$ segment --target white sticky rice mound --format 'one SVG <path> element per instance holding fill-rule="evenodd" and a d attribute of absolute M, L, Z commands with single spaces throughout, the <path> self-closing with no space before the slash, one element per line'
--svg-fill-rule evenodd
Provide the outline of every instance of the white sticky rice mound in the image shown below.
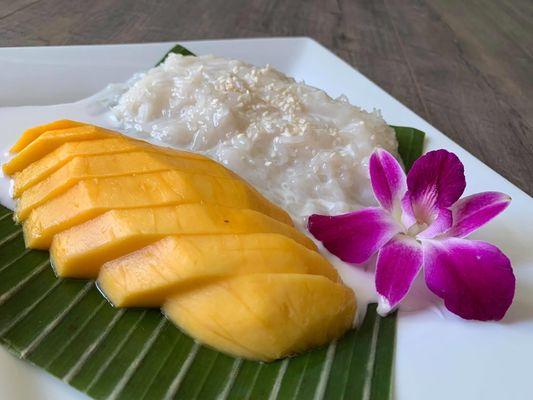
<path fill-rule="evenodd" d="M 141 136 L 146 135 L 171 146 L 205 154 L 222 163 L 243 177 L 273 201 L 284 207 L 301 225 L 311 213 L 337 214 L 375 203 L 368 178 L 368 159 L 374 148 L 381 147 L 397 156 L 397 143 L 393 131 L 385 122 L 378 111 L 368 112 L 349 104 L 344 95 L 334 100 L 323 91 L 292 79 L 271 67 L 256 67 L 237 60 L 232 60 L 211 56 L 187 57 L 172 54 L 159 66 L 137 76 L 126 85 L 112 109 L 113 115 L 125 130 Z"/>

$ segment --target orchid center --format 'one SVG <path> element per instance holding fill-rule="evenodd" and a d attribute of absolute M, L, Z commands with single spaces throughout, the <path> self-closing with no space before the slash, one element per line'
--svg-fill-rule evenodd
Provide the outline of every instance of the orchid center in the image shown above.
<path fill-rule="evenodd" d="M 407 231 L 407 235 L 414 237 L 415 237 L 421 232 L 425 230 L 425 229 L 430 225 L 424 222 L 416 222 L 415 224 L 410 227 Z"/>

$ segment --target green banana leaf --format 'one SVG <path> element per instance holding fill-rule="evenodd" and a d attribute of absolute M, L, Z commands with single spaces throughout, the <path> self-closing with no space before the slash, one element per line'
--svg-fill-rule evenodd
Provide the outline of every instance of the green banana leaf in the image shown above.
<path fill-rule="evenodd" d="M 11 211 L 0 206 L 0 342 L 17 357 L 27 360 L 95 399 L 266 399 L 361 399 L 384 400 L 391 398 L 392 369 L 395 339 L 396 314 L 383 318 L 377 315 L 375 303 L 369 306 L 362 325 L 328 346 L 294 357 L 270 363 L 261 363 L 234 358 L 199 344 L 178 329 L 156 309 L 118 309 L 111 306 L 98 291 L 92 281 L 56 278 L 50 265 L 48 252 L 25 249 L 21 227 L 14 223 Z M 422 152 L 423 133 L 409 128 L 393 127 L 396 131 L 404 164 L 408 168 Z M 193 54 L 179 45 L 171 50 L 188 56 Z"/>
<path fill-rule="evenodd" d="M 25 250 L 20 228 L 12 222 L 11 212 L 1 207 L 0 234 L 3 238 L 0 249 L 0 341 L 18 357 L 34 363 L 81 391 L 97 399 L 219 399 L 308 399 L 312 398 L 343 399 L 388 399 L 390 394 L 391 373 L 395 331 L 395 316 L 384 318 L 377 316 L 375 305 L 371 305 L 361 327 L 328 346 L 288 359 L 267 364 L 237 359 L 200 345 L 181 332 L 156 309 L 115 309 L 105 300 L 91 281 L 56 278 L 50 266 L 47 252 Z"/>
<path fill-rule="evenodd" d="M 419 158 L 422 153 L 425 135 L 425 133 L 415 128 L 390 125 L 395 130 L 396 138 L 398 142 L 398 151 L 405 167 L 406 171 L 409 171 L 416 159 Z"/>
<path fill-rule="evenodd" d="M 160 64 L 164 62 L 168 55 L 172 53 L 176 54 L 180 54 L 184 56 L 194 56 L 196 55 L 184 47 L 178 44 L 177 44 L 164 55 L 161 59 L 155 66 L 159 66 Z"/>

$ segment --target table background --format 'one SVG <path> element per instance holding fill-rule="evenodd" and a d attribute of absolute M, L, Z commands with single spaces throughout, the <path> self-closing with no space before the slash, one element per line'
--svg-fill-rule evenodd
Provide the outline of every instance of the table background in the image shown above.
<path fill-rule="evenodd" d="M 533 0 L 377 0 L 373 1 L 331 0 L 89 0 L 0 0 L 0 46 L 27 46 L 145 42 L 244 37 L 283 36 L 309 36 L 319 41 L 476 156 L 529 194 L 533 193 Z"/>

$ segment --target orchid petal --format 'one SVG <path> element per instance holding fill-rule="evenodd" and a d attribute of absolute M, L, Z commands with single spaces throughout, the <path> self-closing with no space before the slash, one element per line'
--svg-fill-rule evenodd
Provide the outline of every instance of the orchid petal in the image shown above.
<path fill-rule="evenodd" d="M 499 249 L 489 243 L 455 238 L 448 238 L 441 240 L 423 240 L 423 246 L 425 277 L 428 287 L 438 296 L 444 299 L 445 305 L 450 311 L 466 319 L 487 320 L 501 320 L 512 303 L 515 290 L 515 279 L 510 261 Z"/>
<path fill-rule="evenodd" d="M 407 294 L 411 285 L 421 268 L 423 260 L 421 245 L 416 240 L 409 236 L 402 234 L 398 234 L 385 245 L 379 252 L 376 270 L 376 289 L 380 296 L 378 310 L 383 316 L 396 307 Z"/>
<path fill-rule="evenodd" d="M 382 149 L 377 149 L 371 156 L 369 164 L 369 170 L 372 187 L 376 198 L 383 208 L 390 212 L 395 213 L 395 209 L 399 211 L 399 204 L 401 199 L 407 190 L 406 177 L 404 170 L 396 159 L 389 153 Z"/>
<path fill-rule="evenodd" d="M 408 229 L 417 222 L 417 221 L 409 195 L 407 192 L 401 200 L 401 206 L 402 210 L 401 221 L 404 227 Z"/>
<path fill-rule="evenodd" d="M 448 209 L 444 208 L 439 210 L 437 216 L 429 226 L 424 230 L 420 232 L 417 236 L 419 238 L 425 238 L 429 239 L 434 237 L 448 230 L 452 225 L 453 218 L 452 217 L 452 212 Z"/>
<path fill-rule="evenodd" d="M 460 237 L 464 237 L 481 227 L 507 208 L 511 200 L 509 196 L 503 193 L 495 192 L 485 192 L 465 197 L 452 206 L 453 220 L 453 225 L 450 230 L 446 232 L 446 236 Z"/>
<path fill-rule="evenodd" d="M 308 229 L 314 236 L 324 244 L 325 248 L 345 262 L 356 263 L 362 263 L 368 260 L 371 256 L 391 239 L 401 228 L 386 211 L 380 208 L 368 208 L 337 216 L 311 215 L 308 220 Z"/>
<path fill-rule="evenodd" d="M 434 219 L 439 209 L 447 208 L 457 201 L 463 192 L 466 185 L 464 173 L 464 167 L 456 155 L 445 150 L 438 150 L 429 152 L 415 161 L 407 176 L 408 196 L 411 202 L 414 215 L 417 221 L 428 223 Z"/>

